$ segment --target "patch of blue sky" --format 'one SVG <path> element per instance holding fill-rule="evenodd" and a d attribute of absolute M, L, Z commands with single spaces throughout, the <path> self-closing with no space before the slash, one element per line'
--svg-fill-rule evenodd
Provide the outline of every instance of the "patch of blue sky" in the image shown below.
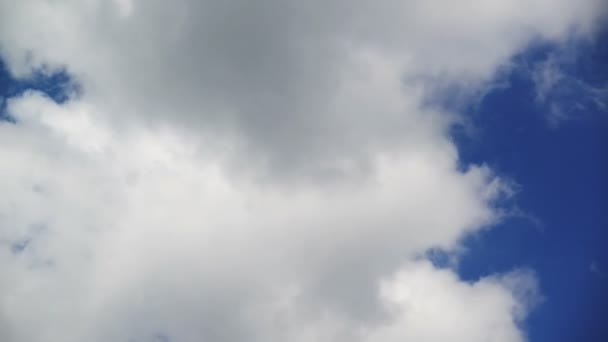
<path fill-rule="evenodd" d="M 455 127 L 451 134 L 458 143 L 462 165 L 487 164 L 500 175 L 516 182 L 518 191 L 509 205 L 515 210 L 499 226 L 467 237 L 465 241 L 467 252 L 457 265 L 460 276 L 467 280 L 473 280 L 488 274 L 508 271 L 514 268 L 529 267 L 536 271 L 545 300 L 535 310 L 526 322 L 530 341 L 604 341 L 608 331 L 605 319 L 608 315 L 608 278 L 599 276 L 608 272 L 608 111 L 602 104 L 604 94 L 589 89 L 608 89 L 608 27 L 590 41 L 570 43 L 565 47 L 546 43 L 533 46 L 513 59 L 513 67 L 496 81 L 502 85 L 493 88 L 477 102 L 464 107 L 459 103 L 460 109 L 468 111 L 469 124 Z M 534 69 L 555 57 L 555 71 L 561 75 L 543 101 L 539 101 Z M 564 116 L 558 123 L 547 120 L 557 105 Z M 455 105 L 454 101 L 445 101 L 444 105 Z"/>
<path fill-rule="evenodd" d="M 29 90 L 38 91 L 43 93 L 57 103 L 64 103 L 70 99 L 79 96 L 82 90 L 80 85 L 73 79 L 65 69 L 60 69 L 56 70 L 45 67 L 38 68 L 27 77 L 22 79 L 13 77 L 4 61 L 0 58 L 0 120 L 11 121 L 15 121 L 6 112 L 7 99 L 18 96 Z"/>

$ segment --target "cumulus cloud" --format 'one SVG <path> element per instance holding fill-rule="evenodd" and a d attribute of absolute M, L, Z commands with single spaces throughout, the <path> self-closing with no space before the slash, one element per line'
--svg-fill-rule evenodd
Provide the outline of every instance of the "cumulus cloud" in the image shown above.
<path fill-rule="evenodd" d="M 345 164 L 365 165 L 374 149 L 386 148 L 385 142 L 405 137 L 411 116 L 400 114 L 414 110 L 421 82 L 432 85 L 456 82 L 463 87 L 475 88 L 479 81 L 491 77 L 499 65 L 535 38 L 558 40 L 572 30 L 583 33 L 593 27 L 593 18 L 600 13 L 602 2 L 593 0 L 574 3 L 567 1 L 502 1 L 484 2 L 469 0 L 458 4 L 444 1 L 345 1 L 341 0 L 304 2 L 269 0 L 253 3 L 249 1 L 174 1 L 169 5 L 163 1 L 31 1 L 3 1 L 0 9 L 5 13 L 0 31 L 4 54 L 16 75 L 24 75 L 37 65 L 67 66 L 81 81 L 90 99 L 123 124 L 132 116 L 195 129 L 199 134 L 214 135 L 213 141 L 230 135 L 233 148 L 247 155 L 255 154 L 258 161 L 269 169 L 311 174 L 342 173 Z M 401 88 L 399 83 L 405 79 L 412 86 Z M 301 171 L 307 165 L 314 169 Z"/>
<path fill-rule="evenodd" d="M 116 330 L 116 336 L 103 337 L 111 339 L 152 332 L 138 331 L 168 324 L 185 341 L 201 339 L 236 340 L 268 332 L 251 332 L 247 322 L 238 322 L 239 311 L 277 303 L 293 295 L 300 303 L 285 314 L 314 318 L 326 311 L 349 331 L 383 314 L 377 298 L 378 281 L 429 247 L 452 248 L 463 231 L 488 224 L 496 217 L 486 204 L 500 194 L 502 185 L 484 168 L 472 168 L 466 173 L 455 172 L 453 150 L 437 146 L 423 147 L 396 155 L 377 155 L 374 176 L 350 183 L 286 186 L 229 178 L 214 155 L 203 156 L 175 131 L 153 132 L 146 130 L 119 135 L 95 120 L 95 109 L 80 101 L 61 106 L 34 92 L 9 102 L 9 112 L 19 123 L 2 126 L 2 159 L 6 161 L 2 183 L 3 197 L 2 238 L 6 243 L 29 241 L 22 251 L 3 249 L 3 264 L 7 264 L 2 289 L 5 319 L 26 334 L 25 341 L 50 336 L 58 340 L 102 338 L 96 335 L 64 336 L 67 322 L 82 319 L 96 332 Z M 272 307 L 250 313 L 269 318 Z M 29 323 L 41 328 L 34 331 L 25 328 Z M 45 302 L 45 308 L 35 308 L 37 302 Z M 126 327 L 115 326 L 124 319 Z"/>
<path fill-rule="evenodd" d="M 524 272 L 489 276 L 473 283 L 462 282 L 452 269 L 437 269 L 422 258 L 429 249 L 456 250 L 463 235 L 492 225 L 500 217 L 494 201 L 510 191 L 486 166 L 458 167 L 458 153 L 446 132 L 456 115 L 427 105 L 431 90 L 449 83 L 471 91 L 483 86 L 510 57 L 536 38 L 559 40 L 568 33 L 584 34 L 592 27 L 601 2 L 538 1 L 348 1 L 303 2 L 283 1 L 62 1 L 0 1 L 0 52 L 16 77 L 25 77 L 38 68 L 64 68 L 83 86 L 81 95 L 61 105 L 34 91 L 8 100 L 7 110 L 17 123 L 0 123 L 0 157 L 3 161 L 0 184 L 0 339 L 10 341 L 344 341 L 524 341 L 519 324 L 536 294 L 533 274 Z"/>

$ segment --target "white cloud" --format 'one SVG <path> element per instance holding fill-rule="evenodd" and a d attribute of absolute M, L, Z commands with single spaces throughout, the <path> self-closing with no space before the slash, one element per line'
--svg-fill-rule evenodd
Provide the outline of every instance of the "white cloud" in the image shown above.
<path fill-rule="evenodd" d="M 547 58 L 533 65 L 529 71 L 535 87 L 537 104 L 548 107 L 545 118 L 551 127 L 558 127 L 563 121 L 575 119 L 594 109 L 602 110 L 606 108 L 606 100 L 608 93 L 608 85 L 602 84 L 594 85 L 563 71 L 565 67 L 575 65 L 577 57 L 573 47 L 566 46 L 563 50 L 549 54 Z"/>
<path fill-rule="evenodd" d="M 4 319 L 14 325 L 25 341 L 45 337 L 63 341 L 101 338 L 96 332 L 117 330 L 115 338 L 146 333 L 146 329 L 167 324 L 185 341 L 200 339 L 201 324 L 220 324 L 218 315 L 232 315 L 259 305 L 274 305 L 274 296 L 292 288 L 301 292 L 302 304 L 293 310 L 311 310 L 313 316 L 329 310 L 339 320 L 362 320 L 348 325 L 356 327 L 382 311 L 376 299 L 378 280 L 429 247 L 454 247 L 463 231 L 491 223 L 495 216 L 486 204 L 499 194 L 501 185 L 483 168 L 473 168 L 465 174 L 454 171 L 454 152 L 441 146 L 423 146 L 395 155 L 376 155 L 373 177 L 351 183 L 287 186 L 229 178 L 212 155 L 202 157 L 173 131 L 155 132 L 144 130 L 119 136 L 95 120 L 95 111 L 82 101 L 60 106 L 33 92 L 8 104 L 19 125 L 3 124 L 1 155 L 7 166 L 3 171 L 2 192 L 11 195 L 2 199 L 2 241 L 9 242 L 27 238 L 30 242 L 23 252 L 16 254 L 5 248 L 2 263 L 8 267 L 2 285 Z M 207 327 L 219 335 L 225 329 L 251 329 L 222 316 L 223 327 Z M 67 323 L 80 320 L 83 331 L 64 336 Z M 211 315 L 209 323 L 200 322 L 200 316 Z M 152 323 L 140 322 L 141 328 L 131 323 L 150 319 Z M 40 328 L 35 330 L 26 329 L 29 323 Z M 45 303 L 45 308 L 36 308 L 37 303 Z"/>
<path fill-rule="evenodd" d="M 517 328 L 518 320 L 512 317 L 513 313 L 524 314 L 529 309 L 516 300 L 521 298 L 514 298 L 514 294 L 536 297 L 536 285 L 533 277 L 524 272 L 515 272 L 500 278 L 485 278 L 473 284 L 462 283 L 449 270 L 438 271 L 425 262 L 403 267 L 391 282 L 383 283 L 381 290 L 382 296 L 395 315 L 392 322 L 371 333 L 370 341 L 444 341 L 448 340 L 465 341 L 520 341 L 525 339 Z"/>
<path fill-rule="evenodd" d="M 480 87 L 513 54 L 535 38 L 559 39 L 574 27 L 583 34 L 593 23 L 600 2 L 536 1 L 453 2 L 384 0 L 379 2 L 177 1 L 0 1 L 0 50 L 16 75 L 25 75 L 41 63 L 65 67 L 85 86 L 83 96 L 60 106 L 35 92 L 11 99 L 7 108 L 18 124 L 0 123 L 0 192 L 0 322 L 0 339 L 12 341 L 174 341 L 391 340 L 438 341 L 449 335 L 452 341 L 523 341 L 518 324 L 531 300 L 519 290 L 533 288 L 533 276 L 526 273 L 485 278 L 473 284 L 463 282 L 450 270 L 438 270 L 419 258 L 430 248 L 456 250 L 463 235 L 489 226 L 499 218 L 492 204 L 509 188 L 482 165 L 459 171 L 457 150 L 446 134 L 453 116 L 422 105 L 430 90 L 444 82 L 472 89 Z"/>
<path fill-rule="evenodd" d="M 533 71 L 532 76 L 536 89 L 536 100 L 540 102 L 545 102 L 550 94 L 559 83 L 563 79 L 566 77 L 558 66 L 554 56 L 550 56 L 547 60 L 540 62 Z"/>
<path fill-rule="evenodd" d="M 122 125 L 133 116 L 194 129 L 200 134 L 239 137 L 238 152 L 258 157 L 273 171 L 277 168 L 296 173 L 313 158 L 320 163 L 307 173 L 340 172 L 340 160 L 364 165 L 376 145 L 402 137 L 410 117 L 400 114 L 417 106 L 417 95 L 404 96 L 398 92 L 418 94 L 422 82 L 432 85 L 455 82 L 462 86 L 475 88 L 482 80 L 490 78 L 499 66 L 534 38 L 560 40 L 574 29 L 580 33 L 588 32 L 601 12 L 603 1 L 523 1 L 501 0 L 486 2 L 468 0 L 463 2 L 384 0 L 380 2 L 335 0 L 329 1 L 286 2 L 281 0 L 247 1 L 172 1 L 170 5 L 163 1 L 130 1 L 130 16 L 122 16 L 114 1 L 30 1 L 0 1 L 1 13 L 9 13 L 0 25 L 0 45 L 14 72 L 22 75 L 39 63 L 68 66 L 84 85 L 89 99 Z M 367 94 L 365 79 L 387 76 L 388 96 L 380 92 Z M 337 102 L 344 89 L 352 91 L 352 82 L 363 83 L 358 94 L 365 103 Z M 410 86 L 400 90 L 396 83 L 407 79 Z M 399 101 L 409 103 L 409 107 L 397 106 Z M 388 101 L 387 108 L 373 107 Z"/>

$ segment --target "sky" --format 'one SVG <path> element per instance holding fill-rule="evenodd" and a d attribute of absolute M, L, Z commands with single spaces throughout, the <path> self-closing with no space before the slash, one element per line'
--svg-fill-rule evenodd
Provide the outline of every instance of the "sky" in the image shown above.
<path fill-rule="evenodd" d="M 0 2 L 0 341 L 18 342 L 345 341 L 377 342 L 408 341 L 518 342 L 601 341 L 608 339 L 608 249 L 608 37 L 607 6 L 601 0 L 431 1 L 403 0 L 257 1 L 29 0 Z"/>

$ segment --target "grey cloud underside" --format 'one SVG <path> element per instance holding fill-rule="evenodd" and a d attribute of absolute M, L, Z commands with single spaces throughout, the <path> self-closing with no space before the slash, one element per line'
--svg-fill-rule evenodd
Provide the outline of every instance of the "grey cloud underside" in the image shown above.
<path fill-rule="evenodd" d="M 445 113 L 426 105 L 431 90 L 448 83 L 475 94 L 510 57 L 536 38 L 559 40 L 568 35 L 583 35 L 591 30 L 602 6 L 600 1 L 460 1 L 291 1 L 25 1 L 0 1 L 0 52 L 16 76 L 24 76 L 40 65 L 66 68 L 84 88 L 82 95 L 60 106 L 36 91 L 8 100 L 7 109 L 17 124 L 0 123 L 0 158 L 6 166 L 0 180 L 0 233 L 0 339 L 17 342 L 136 341 L 423 341 L 512 342 L 526 340 L 519 326 L 536 295 L 534 276 L 526 270 L 486 277 L 475 283 L 462 282 L 452 269 L 437 269 L 422 257 L 431 247 L 458 254 L 461 236 L 488 227 L 501 218 L 494 201 L 510 193 L 509 185 L 482 165 L 459 170 L 457 149 L 445 133 L 458 113 Z M 28 244 L 17 253 L 9 247 L 27 240 Z"/>
<path fill-rule="evenodd" d="M 116 120 L 124 123 L 126 113 L 134 113 L 147 119 L 196 128 L 203 135 L 232 135 L 227 149 L 255 155 L 260 166 L 295 174 L 340 175 L 349 164 L 355 169 L 364 170 L 375 150 L 389 148 L 417 131 L 414 115 L 402 115 L 403 112 L 416 112 L 421 89 L 419 82 L 456 82 L 464 87 L 475 87 L 494 73 L 496 67 L 533 38 L 559 39 L 573 27 L 580 31 L 588 30 L 601 2 L 588 1 L 584 6 L 560 1 L 550 5 L 547 1 L 482 3 L 471 1 L 455 4 L 438 1 L 425 2 L 386 0 L 380 2 L 344 1 L 303 2 L 268 0 L 252 3 L 248 1 L 180 1 L 168 5 L 162 1 L 133 2 L 131 12 L 120 15 L 121 7 L 110 1 L 85 3 L 74 1 L 40 4 L 31 1 L 17 7 L 9 2 L 4 7 L 13 14 L 4 24 L 5 41 L 16 40 L 6 54 L 17 72 L 26 72 L 21 55 L 30 54 L 33 61 L 69 66 L 99 102 L 110 108 Z M 397 96 L 404 92 L 409 101 L 400 106 L 386 106 L 385 102 L 396 101 L 379 92 L 387 91 Z M 395 78 L 390 89 L 378 89 L 378 85 L 368 85 L 377 76 Z M 27 26 L 31 19 L 50 22 L 45 29 Z M 398 90 L 397 83 L 402 79 L 422 80 Z"/>

